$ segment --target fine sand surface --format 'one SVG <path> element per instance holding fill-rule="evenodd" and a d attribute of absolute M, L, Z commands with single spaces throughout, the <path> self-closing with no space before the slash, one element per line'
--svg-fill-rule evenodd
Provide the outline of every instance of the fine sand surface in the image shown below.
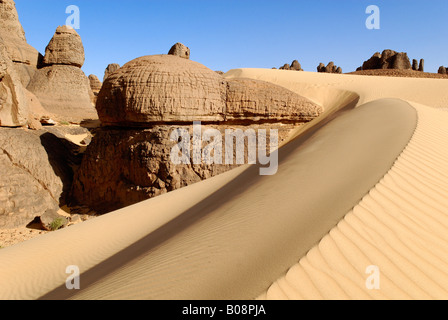
<path fill-rule="evenodd" d="M 248 77 L 277 83 L 319 103 L 327 109 L 324 116 L 298 129 L 293 140 L 279 150 L 279 169 L 277 175 L 260 177 L 256 166 L 244 166 L 222 175 L 60 231 L 48 234 L 0 251 L 0 299 L 66 298 L 93 299 L 132 299 L 137 298 L 174 299 L 331 298 L 447 298 L 448 286 L 448 232 L 447 168 L 444 163 L 448 152 L 447 112 L 436 108 L 448 108 L 447 80 L 376 77 L 255 69 L 240 69 L 227 72 L 226 77 Z M 65 288 L 66 268 L 75 264 L 81 269 L 81 291 L 69 291 Z M 378 266 L 381 273 L 381 290 L 367 290 L 365 269 L 370 265 Z"/>

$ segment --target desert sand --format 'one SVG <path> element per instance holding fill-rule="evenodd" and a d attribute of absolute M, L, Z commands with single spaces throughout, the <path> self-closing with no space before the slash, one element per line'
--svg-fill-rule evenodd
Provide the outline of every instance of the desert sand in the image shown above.
<path fill-rule="evenodd" d="M 283 86 L 308 98 L 326 108 L 322 116 L 299 128 L 279 151 L 279 172 L 273 176 L 259 176 L 257 166 L 243 166 L 216 177 L 77 225 L 0 250 L 0 299 L 161 299 L 377 299 L 448 298 L 448 225 L 447 168 L 444 160 L 448 152 L 446 131 L 448 99 L 446 80 L 378 77 L 255 69 L 240 69 L 227 72 L 226 78 L 248 78 L 264 80 Z M 81 271 L 81 290 L 68 291 L 65 287 L 68 265 L 77 265 Z M 381 273 L 381 289 L 366 289 L 366 267 L 376 265 Z"/>

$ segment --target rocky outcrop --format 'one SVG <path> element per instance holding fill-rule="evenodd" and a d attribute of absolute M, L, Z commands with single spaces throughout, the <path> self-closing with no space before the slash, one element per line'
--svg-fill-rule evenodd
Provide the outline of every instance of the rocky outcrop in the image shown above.
<path fill-rule="evenodd" d="M 303 70 L 300 63 L 299 64 L 298 60 L 294 60 L 291 64 L 286 64 L 279 68 L 281 70 L 286 70 L 299 71 L 303 71 Z"/>
<path fill-rule="evenodd" d="M 402 52 L 397 52 L 389 49 L 385 50 L 381 53 L 377 52 L 368 60 L 363 63 L 362 70 L 388 69 L 392 69 L 405 70 L 412 69 L 411 63 L 406 53 Z"/>
<path fill-rule="evenodd" d="M 318 116 L 324 110 L 312 102 L 284 88 L 262 81 L 243 79 L 227 80 L 215 72 L 196 62 L 170 55 L 145 56 L 133 60 L 108 77 L 104 83 L 97 101 L 98 114 L 103 126 L 95 135 L 83 158 L 82 164 L 75 176 L 71 194 L 73 204 L 85 204 L 100 213 L 105 213 L 203 180 L 234 168 L 238 164 L 208 164 L 204 162 L 195 165 L 190 151 L 190 164 L 173 164 L 170 157 L 171 149 L 179 142 L 171 140 L 171 135 L 177 128 L 193 134 L 193 121 L 203 121 L 202 132 L 208 129 L 215 129 L 223 142 L 226 129 L 254 130 L 271 128 L 279 130 L 280 142 L 287 137 L 290 130 L 298 123 L 306 122 Z M 208 144 L 203 141 L 201 146 Z"/>
<path fill-rule="evenodd" d="M 317 68 L 317 72 L 324 73 L 337 73 L 341 74 L 342 72 L 342 68 L 340 67 L 335 66 L 334 62 L 329 62 L 327 66 L 326 66 L 322 63 L 319 64 Z"/>
<path fill-rule="evenodd" d="M 36 95 L 43 107 L 55 116 L 56 120 L 78 123 L 85 119 L 94 119 L 98 117 L 92 102 L 94 96 L 90 86 L 90 81 L 80 68 L 84 61 L 84 54 L 81 40 L 79 36 L 73 28 L 65 27 L 58 27 L 54 36 L 47 47 L 46 54 L 43 61 L 48 65 L 36 72 L 28 86 L 27 89 Z"/>
<path fill-rule="evenodd" d="M 45 131 L 27 131 L 20 129 L 14 129 L 0 128 L 0 171 L 2 175 L 0 182 L 0 228 L 10 228 L 24 226 L 48 210 L 57 210 L 62 198 L 65 197 L 64 192 L 68 191 L 73 174 L 67 162 L 68 158 L 64 148 L 59 139 Z"/>
<path fill-rule="evenodd" d="M 14 127 L 27 125 L 29 111 L 28 100 L 26 93 L 11 61 L 5 46 L 0 42 L 0 126 L 5 127 Z"/>
<path fill-rule="evenodd" d="M 109 64 L 106 68 L 105 73 L 103 79 L 103 83 L 109 76 L 109 75 L 116 71 L 120 68 L 120 65 L 115 63 L 111 63 L 113 64 Z"/>
<path fill-rule="evenodd" d="M 438 70 L 439 75 L 440 74 L 444 74 L 443 75 L 447 74 L 447 68 L 443 66 L 440 66 Z"/>
<path fill-rule="evenodd" d="M 190 59 L 190 49 L 186 46 L 181 43 L 176 43 L 176 44 L 172 46 L 168 53 L 170 55 L 172 55 L 187 59 Z"/>
<path fill-rule="evenodd" d="M 61 65 L 74 66 L 80 68 L 83 66 L 85 60 L 83 44 L 81 38 L 73 28 L 63 25 L 65 26 L 59 26 L 50 42 L 46 48 L 43 63 L 48 66 L 57 65 Z"/>

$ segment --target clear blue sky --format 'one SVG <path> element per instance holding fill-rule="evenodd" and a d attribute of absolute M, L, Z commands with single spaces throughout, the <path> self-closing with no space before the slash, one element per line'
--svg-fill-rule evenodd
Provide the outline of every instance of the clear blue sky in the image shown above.
<path fill-rule="evenodd" d="M 166 53 L 174 43 L 181 42 L 191 48 L 191 60 L 197 61 L 214 70 L 228 71 L 233 68 L 267 68 L 278 67 L 295 59 L 299 60 L 304 71 L 315 71 L 319 63 L 333 61 L 346 72 L 353 71 L 375 52 L 389 49 L 408 52 L 409 58 L 425 58 L 425 71 L 436 72 L 440 65 L 448 66 L 448 0 L 442 0 L 368 0 L 280 0 L 274 1 L 256 0 L 94 0 L 16 0 L 17 9 L 29 43 L 43 53 L 57 26 L 65 24 L 67 18 L 66 7 L 74 4 L 80 8 L 81 22 L 79 33 L 85 46 L 86 60 L 83 70 L 87 75 L 96 73 L 102 81 L 105 67 L 112 62 L 123 64 L 139 56 Z M 364 26 L 368 16 L 365 12 L 368 5 L 377 5 L 381 11 L 381 30 L 369 30 Z"/>

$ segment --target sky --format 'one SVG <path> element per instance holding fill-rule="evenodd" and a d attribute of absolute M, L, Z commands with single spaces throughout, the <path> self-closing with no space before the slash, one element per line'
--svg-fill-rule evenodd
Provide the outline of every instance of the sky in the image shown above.
<path fill-rule="evenodd" d="M 86 61 L 82 69 L 87 75 L 95 74 L 102 80 L 106 66 L 110 63 L 124 64 L 140 56 L 167 53 L 173 44 L 180 42 L 191 48 L 191 59 L 201 63 L 213 70 L 227 71 L 236 68 L 267 68 L 278 67 L 297 59 L 305 71 L 315 71 L 320 62 L 327 63 L 332 61 L 346 72 L 354 71 L 376 52 L 390 49 L 401 52 L 407 52 L 410 59 L 425 58 L 425 71 L 436 72 L 441 65 L 448 66 L 448 0 L 275 0 L 126 0 L 15 0 L 20 19 L 28 42 L 43 54 L 57 27 L 65 24 L 70 14 L 65 13 L 69 5 L 76 5 L 80 12 L 80 27 L 77 31 L 81 36 L 85 51 Z M 370 14 L 365 14 L 368 5 L 376 5 L 380 10 L 380 30 L 370 30 L 365 26 Z"/>

